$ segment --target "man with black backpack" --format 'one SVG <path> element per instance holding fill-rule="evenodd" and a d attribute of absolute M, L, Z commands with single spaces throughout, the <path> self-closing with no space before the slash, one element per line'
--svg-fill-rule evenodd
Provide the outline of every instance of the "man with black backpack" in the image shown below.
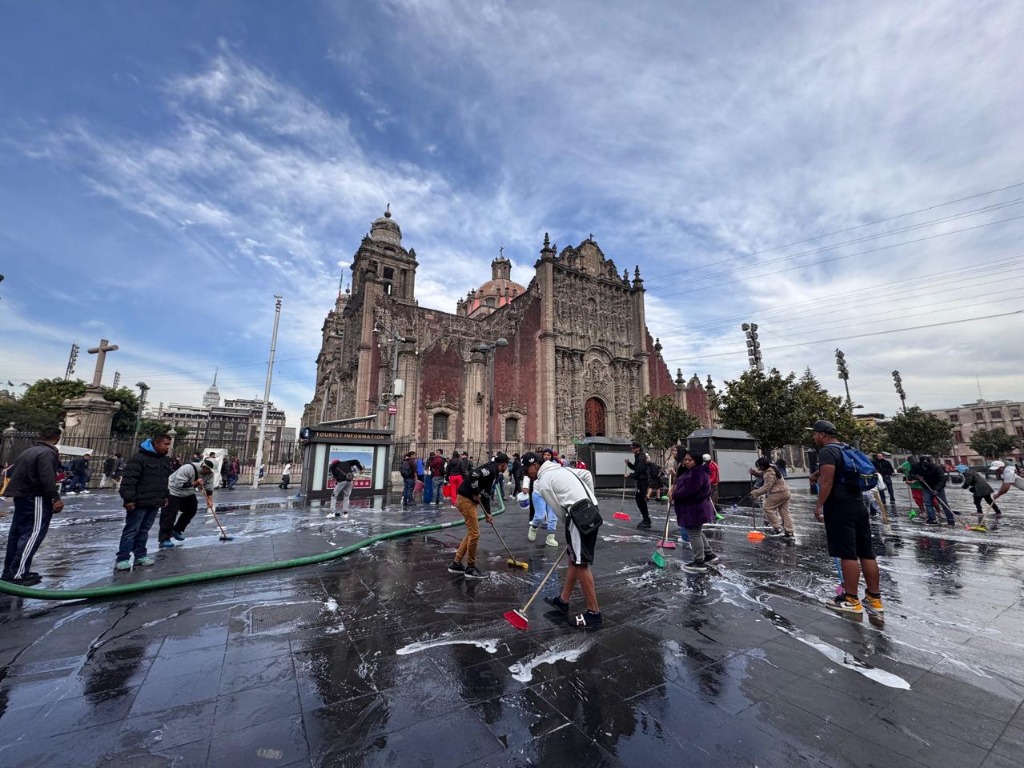
<path fill-rule="evenodd" d="M 837 611 L 854 614 L 862 614 L 865 608 L 870 614 L 881 615 L 884 609 L 880 593 L 879 571 L 872 545 L 869 515 L 862 502 L 862 491 L 857 477 L 862 473 L 856 465 L 856 451 L 838 440 L 836 426 L 829 421 L 819 420 L 810 428 L 817 451 L 818 470 L 811 477 L 811 482 L 816 482 L 819 487 L 815 516 L 819 522 L 824 522 L 829 555 L 840 560 L 844 593 L 837 596 L 829 606 Z M 863 605 L 857 594 L 861 572 L 865 578 L 866 590 Z M 873 474 L 875 469 L 865 455 L 864 462 Z"/>
<path fill-rule="evenodd" d="M 360 473 L 365 470 L 364 466 L 356 459 L 345 461 L 335 459 L 330 463 L 329 472 L 335 483 L 331 499 L 331 508 L 336 518 L 341 514 L 348 517 L 349 503 L 357 468 Z M 342 495 L 342 513 L 337 512 L 337 497 Z"/>
<path fill-rule="evenodd" d="M 399 467 L 399 472 L 403 480 L 402 506 L 408 506 L 414 503 L 414 493 L 417 476 L 417 463 L 415 451 L 409 451 L 405 456 Z"/>

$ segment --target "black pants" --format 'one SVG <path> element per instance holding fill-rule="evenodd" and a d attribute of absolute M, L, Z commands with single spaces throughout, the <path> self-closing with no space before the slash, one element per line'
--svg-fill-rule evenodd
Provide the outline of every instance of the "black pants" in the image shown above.
<path fill-rule="evenodd" d="M 986 501 L 997 514 L 1001 513 L 997 505 L 993 500 L 991 494 L 987 494 L 982 496 L 973 495 L 973 500 L 979 515 L 983 514 L 982 506 L 981 504 L 982 500 Z"/>
<path fill-rule="evenodd" d="M 172 531 L 182 533 L 197 513 L 198 506 L 197 497 L 194 493 L 184 497 L 170 495 L 168 505 L 161 510 L 158 540 L 162 542 L 171 540 Z"/>
<path fill-rule="evenodd" d="M 279 484 L 279 488 L 283 489 L 287 489 L 290 483 L 290 475 L 282 475 L 281 481 Z"/>
<path fill-rule="evenodd" d="M 635 500 L 639 511 L 644 521 L 649 521 L 650 519 L 647 502 L 648 486 L 647 482 L 638 480 L 636 486 Z"/>
<path fill-rule="evenodd" d="M 14 510 L 9 531 L 2 577 L 7 580 L 24 578 L 30 571 L 32 560 L 47 533 L 53 513 L 52 500 L 44 497 L 14 497 Z"/>

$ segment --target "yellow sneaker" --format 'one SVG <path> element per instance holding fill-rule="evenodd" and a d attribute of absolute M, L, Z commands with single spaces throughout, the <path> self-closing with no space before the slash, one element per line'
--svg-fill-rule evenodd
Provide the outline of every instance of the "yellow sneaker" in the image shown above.
<path fill-rule="evenodd" d="M 863 600 L 863 606 L 869 614 L 876 615 L 880 615 L 884 613 L 884 607 L 880 596 L 875 597 L 865 593 Z"/>
<path fill-rule="evenodd" d="M 828 603 L 828 607 L 839 612 L 859 615 L 863 613 L 863 608 L 860 600 L 855 596 L 847 594 L 843 594 L 835 597 L 834 601 Z"/>

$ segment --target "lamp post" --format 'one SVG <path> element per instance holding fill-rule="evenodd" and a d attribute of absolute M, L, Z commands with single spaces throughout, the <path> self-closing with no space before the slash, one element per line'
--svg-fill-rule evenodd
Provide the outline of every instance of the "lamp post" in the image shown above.
<path fill-rule="evenodd" d="M 147 392 L 150 388 L 145 382 L 137 382 L 136 387 L 138 387 L 140 391 L 139 405 L 137 410 L 135 427 L 133 441 L 133 445 L 137 445 L 141 422 L 141 417 L 145 402 Z"/>
<path fill-rule="evenodd" d="M 893 370 L 892 375 L 894 382 L 895 388 L 901 400 L 902 408 L 905 415 L 907 412 L 905 401 L 906 395 L 902 385 L 902 379 L 898 370 Z"/>
<path fill-rule="evenodd" d="M 391 355 L 391 391 L 383 394 L 389 398 L 389 407 L 388 430 L 392 432 L 392 439 L 394 439 L 395 425 L 397 410 L 397 399 L 404 396 L 404 381 L 398 379 L 398 344 L 403 343 L 415 343 L 415 337 L 401 335 L 381 320 L 374 323 L 373 331 L 374 335 L 382 335 L 392 344 Z"/>
<path fill-rule="evenodd" d="M 487 461 L 491 460 L 493 452 L 494 396 L 494 350 L 498 347 L 508 346 L 508 340 L 501 336 L 492 343 L 483 343 L 473 349 L 484 354 L 488 361 L 488 383 L 489 395 L 488 399 L 487 438 Z"/>
<path fill-rule="evenodd" d="M 838 374 L 838 378 L 844 381 L 848 407 L 852 414 L 854 406 L 850 395 L 848 382 L 849 378 L 849 373 L 844 354 L 838 347 L 835 351 L 835 356 Z"/>
<path fill-rule="evenodd" d="M 740 328 L 745 332 L 748 355 L 748 360 L 751 370 L 759 371 L 763 371 L 763 360 L 758 335 L 758 325 L 755 323 L 743 323 Z"/>
<path fill-rule="evenodd" d="M 263 402 L 256 454 L 254 462 L 252 484 L 252 489 L 257 491 L 259 484 L 259 470 L 263 463 L 263 445 L 265 438 L 273 367 L 274 363 L 279 322 L 282 303 L 281 295 L 275 295 L 275 313 L 269 358 L 266 376 Z"/>

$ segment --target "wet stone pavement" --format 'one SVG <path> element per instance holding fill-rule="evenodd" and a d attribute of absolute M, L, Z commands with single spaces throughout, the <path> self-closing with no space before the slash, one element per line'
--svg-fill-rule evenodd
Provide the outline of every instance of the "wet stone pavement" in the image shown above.
<path fill-rule="evenodd" d="M 507 569 L 507 556 L 490 527 L 482 525 L 479 564 L 490 576 L 477 583 L 449 574 L 445 567 L 465 529 L 457 527 L 382 542 L 330 562 L 98 600 L 65 602 L 0 596 L 0 766 L 606 766 L 1019 767 L 1024 761 L 1024 604 L 1024 494 L 1012 490 L 1001 525 L 986 532 L 911 524 L 897 513 L 889 526 L 875 524 L 887 611 L 884 625 L 833 614 L 822 605 L 834 593 L 835 577 L 807 496 L 794 497 L 797 542 L 748 540 L 750 515 L 728 514 L 710 534 L 722 565 L 709 575 L 687 575 L 679 565 L 691 555 L 685 545 L 667 551 L 664 570 L 650 563 L 659 535 L 628 523 L 611 518 L 620 500 L 607 499 L 594 572 L 605 621 L 600 631 L 580 632 L 535 602 L 526 633 L 509 626 L 502 614 L 524 603 L 560 551 L 526 539 L 527 519 L 512 506 L 494 522 L 528 571 Z M 103 586 L 282 560 L 336 549 L 380 532 L 460 519 L 453 508 L 356 506 L 349 519 L 336 519 L 273 488 L 222 496 L 220 517 L 234 540 L 222 543 L 210 517 L 198 516 L 183 547 L 156 551 L 157 566 L 117 575 L 111 570 L 122 519 L 110 493 L 72 499 L 55 521 L 34 565 L 48 590 Z M 966 495 L 953 488 L 950 499 L 959 510 L 973 509 Z M 565 569 L 561 566 L 543 594 L 556 594 Z"/>

